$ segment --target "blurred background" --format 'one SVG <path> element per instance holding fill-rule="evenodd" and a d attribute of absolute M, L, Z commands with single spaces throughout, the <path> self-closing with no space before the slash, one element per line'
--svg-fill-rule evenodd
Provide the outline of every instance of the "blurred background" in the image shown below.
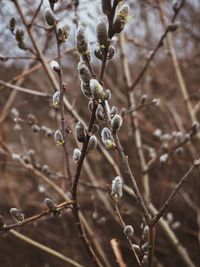
<path fill-rule="evenodd" d="M 136 80 L 158 45 L 159 40 L 174 17 L 174 1 L 134 0 L 122 1 L 130 6 L 130 14 L 123 33 L 123 44 L 119 35 L 115 35 L 111 42 L 115 49 L 114 58 L 108 62 L 103 82 L 105 88 L 111 89 L 112 97 L 109 102 L 111 106 L 115 105 L 123 116 L 123 125 L 119 133 L 121 141 L 140 189 L 145 195 L 144 179 L 148 179 L 149 189 L 148 206 L 154 205 L 158 210 L 169 195 L 172 189 L 190 167 L 194 159 L 198 159 L 200 151 L 198 125 L 200 117 L 200 2 L 196 0 L 186 0 L 175 20 L 177 29 L 167 34 L 141 78 L 134 88 L 134 106 L 129 103 L 123 65 L 124 55 L 129 67 L 131 82 Z M 61 189 L 67 195 L 69 190 L 64 179 L 66 173 L 62 147 L 55 146 L 52 133 L 60 127 L 60 111 L 52 106 L 52 99 L 44 94 L 51 94 L 56 91 L 37 56 L 31 52 L 35 49 L 20 15 L 12 1 L 0 0 L 0 158 L 0 214 L 4 216 L 6 224 L 12 224 L 13 220 L 9 213 L 10 208 L 17 207 L 28 217 L 38 213 L 45 209 L 44 198 L 49 197 L 59 204 L 64 199 L 55 189 L 52 183 Z M 96 152 L 88 155 L 81 176 L 78 194 L 81 209 L 93 232 L 92 241 L 97 242 L 102 247 L 110 266 L 118 266 L 110 240 L 116 239 L 126 266 L 135 266 L 135 261 L 115 212 L 110 194 L 111 181 L 119 174 L 120 160 L 117 152 L 102 147 L 100 130 L 97 137 L 101 145 Z M 74 175 L 77 166 L 72 159 L 74 147 L 80 147 L 75 138 L 75 124 L 80 117 L 88 126 L 90 115 L 88 108 L 88 98 L 82 95 L 77 69 L 79 58 L 75 49 L 75 40 L 77 25 L 85 24 L 91 53 L 91 63 L 98 78 L 101 64 L 94 54 L 94 50 L 97 46 L 96 29 L 98 21 L 102 16 L 100 0 L 60 0 L 55 5 L 55 14 L 59 19 L 59 26 L 67 25 L 70 29 L 68 40 L 62 46 L 62 60 L 64 75 L 64 81 L 67 85 L 66 95 L 65 119 L 67 127 L 71 132 L 68 136 L 69 152 L 71 156 L 71 168 Z M 198 170 L 184 186 L 164 217 L 167 226 L 157 225 L 156 232 L 155 254 L 156 258 L 155 266 L 199 266 L 200 258 L 200 188 L 199 173 Z M 71 212 L 67 210 L 61 217 L 47 216 L 32 224 L 28 224 L 15 230 L 22 234 L 55 250 L 85 266 L 92 266 L 78 235 Z M 38 266 L 51 267 L 71 266 L 70 264 L 31 245 L 9 232 L 0 232 L 0 262 L 2 267 L 34 267 Z M 39 5 L 40 9 L 31 28 L 36 43 L 48 64 L 57 57 L 55 37 L 44 18 L 44 9 L 49 6 L 48 0 L 40 1 L 20 0 L 19 3 L 27 23 L 31 21 Z M 125 222 L 135 228 L 134 243 L 139 244 L 142 233 L 141 225 L 143 218 L 135 200 L 127 189 L 120 202 L 120 209 Z M 11 17 L 16 19 L 16 27 L 23 30 L 26 50 L 19 47 L 10 25 Z M 137 109 L 133 125 L 129 110 Z M 32 95 L 28 90 L 45 93 L 42 95 Z M 100 129 L 106 126 L 105 121 L 98 121 Z M 191 262 L 184 259 L 183 254 L 187 254 Z M 178 246 L 186 250 L 181 254 Z"/>

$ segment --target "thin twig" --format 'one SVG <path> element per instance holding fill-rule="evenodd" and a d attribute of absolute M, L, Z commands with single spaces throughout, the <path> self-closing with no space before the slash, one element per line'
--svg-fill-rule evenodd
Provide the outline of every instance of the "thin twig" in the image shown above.
<path fill-rule="evenodd" d="M 30 223 L 37 221 L 41 218 L 46 216 L 56 211 L 58 211 L 62 210 L 66 208 L 70 205 L 72 204 L 73 206 L 74 202 L 72 201 L 68 201 L 70 202 L 65 201 L 65 202 L 59 204 L 55 206 L 55 210 L 45 210 L 41 212 L 40 213 L 25 219 L 23 221 L 15 223 L 10 225 L 6 225 L 0 228 L 0 232 L 4 232 L 9 231 L 12 229 L 15 229 L 27 224 Z"/>
<path fill-rule="evenodd" d="M 122 228 L 123 226 L 123 231 L 126 225 L 121 215 L 121 213 L 119 209 L 118 202 L 119 201 L 115 201 L 115 209 L 120 221 Z M 141 267 L 141 263 L 136 252 L 135 251 L 134 246 L 133 248 L 133 244 L 130 237 L 126 236 L 127 239 L 130 245 L 130 247 L 133 252 L 133 253 L 138 265 L 139 266 Z"/>
<path fill-rule="evenodd" d="M 37 96 L 48 98 L 52 97 L 52 95 L 48 93 L 41 92 L 34 90 L 33 90 L 26 88 L 20 87 L 22 86 L 13 85 L 9 83 L 5 82 L 1 80 L 0 79 L 0 84 L 3 85 L 3 86 L 8 88 L 11 89 L 25 93 Z"/>
<path fill-rule="evenodd" d="M 19 239 L 20 239 L 25 242 L 28 243 L 33 246 L 38 248 L 43 251 L 47 252 L 49 254 L 58 258 L 71 265 L 75 267 L 84 267 L 84 266 L 80 264 L 68 257 L 67 257 L 53 249 L 38 242 L 14 230 L 10 230 L 10 233 Z"/>
<path fill-rule="evenodd" d="M 188 180 L 191 176 L 196 168 L 200 166 L 200 160 L 195 160 L 193 164 L 188 171 L 180 180 L 178 184 L 177 184 L 172 192 L 159 211 L 156 215 L 151 224 L 152 226 L 156 224 L 160 218 L 161 218 L 168 208 L 169 206 L 175 198 L 175 197 L 180 190 L 183 186 Z"/>
<path fill-rule="evenodd" d="M 58 58 L 58 62 L 60 69 L 60 70 L 58 73 L 59 78 L 60 100 L 60 107 L 61 121 L 61 125 L 64 139 L 64 143 L 63 145 L 65 161 L 68 176 L 69 188 L 70 188 L 72 184 L 72 174 L 70 165 L 69 154 L 67 144 L 67 133 L 65 125 L 64 112 L 64 104 L 63 100 L 65 87 L 64 88 L 63 79 L 63 73 L 61 59 L 61 49 L 60 51 L 61 46 L 58 35 L 57 30 L 57 29 L 55 26 L 54 32 L 56 37 L 57 49 Z"/>
<path fill-rule="evenodd" d="M 153 60 L 156 54 L 160 47 L 162 47 L 164 40 L 170 31 L 170 28 L 168 27 L 167 26 L 164 32 L 161 36 L 156 46 L 152 52 L 151 53 L 148 59 L 140 72 L 130 87 L 130 89 L 131 91 L 135 89 L 136 86 L 139 82 L 143 76 L 152 60 Z M 185 0 L 182 0 L 181 4 L 180 4 L 178 9 L 177 10 L 174 14 L 173 19 L 172 17 L 171 23 L 174 23 L 180 11 L 184 4 Z"/>
<path fill-rule="evenodd" d="M 44 0 L 41 0 L 39 5 L 31 20 L 30 24 L 28 26 L 31 28 L 35 21 L 35 20 L 37 17 L 39 13 Z"/>

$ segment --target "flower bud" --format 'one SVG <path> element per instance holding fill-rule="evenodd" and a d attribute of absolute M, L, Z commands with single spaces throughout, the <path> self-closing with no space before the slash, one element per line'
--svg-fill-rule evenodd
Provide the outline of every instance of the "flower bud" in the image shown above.
<path fill-rule="evenodd" d="M 54 140 L 56 144 L 57 145 L 63 145 L 65 141 L 63 135 L 62 131 L 61 130 L 57 130 L 56 132 L 55 130 L 54 136 Z"/>
<path fill-rule="evenodd" d="M 172 4 L 172 9 L 173 7 L 174 12 L 177 12 L 179 7 L 179 2 L 178 4 L 179 0 L 174 0 Z"/>
<path fill-rule="evenodd" d="M 128 17 L 129 13 L 129 6 L 127 5 L 123 5 L 119 10 L 114 21 L 113 26 L 113 31 L 116 33 L 120 33 L 123 29 Z"/>
<path fill-rule="evenodd" d="M 110 90 L 108 89 L 107 88 L 104 94 L 104 100 L 108 101 L 109 100 L 110 100 L 112 95 Z"/>
<path fill-rule="evenodd" d="M 148 265 L 148 255 L 144 255 L 142 259 L 142 267 L 147 267 Z"/>
<path fill-rule="evenodd" d="M 49 0 L 50 6 L 53 11 L 54 9 L 54 7 L 55 3 L 56 3 L 60 0 Z"/>
<path fill-rule="evenodd" d="M 85 84 L 89 84 L 90 80 L 92 77 L 90 72 L 88 68 L 84 62 L 82 61 L 80 61 L 78 65 L 78 71 L 80 80 Z"/>
<path fill-rule="evenodd" d="M 106 22 L 102 19 L 101 19 L 97 26 L 97 39 L 99 44 L 101 48 L 107 48 L 108 46 L 108 40 L 107 27 Z"/>
<path fill-rule="evenodd" d="M 131 225 L 126 225 L 124 229 L 124 234 L 128 237 L 133 237 L 134 233 L 134 229 L 133 228 Z"/>
<path fill-rule="evenodd" d="M 108 50 L 108 52 L 107 59 L 110 60 L 114 57 L 115 52 L 115 48 L 112 46 L 110 46 Z"/>
<path fill-rule="evenodd" d="M 14 17 L 13 16 L 10 20 L 10 24 L 9 22 L 10 26 L 9 24 L 11 32 L 13 33 L 15 29 L 16 23 L 16 21 Z"/>
<path fill-rule="evenodd" d="M 122 124 L 122 117 L 120 115 L 116 114 L 115 114 L 111 121 L 111 126 L 113 131 L 115 132 L 119 130 Z"/>
<path fill-rule="evenodd" d="M 164 164 L 164 162 L 165 164 L 168 159 L 168 154 L 166 153 L 162 155 L 161 154 L 159 161 L 160 159 L 160 163 Z"/>
<path fill-rule="evenodd" d="M 31 130 L 35 133 L 38 133 L 40 131 L 40 127 L 36 124 L 35 124 L 31 126 Z"/>
<path fill-rule="evenodd" d="M 93 111 L 94 105 L 93 100 L 90 100 L 88 103 L 88 109 L 91 113 Z"/>
<path fill-rule="evenodd" d="M 96 110 L 96 111 L 95 115 L 97 120 L 101 122 L 104 121 L 105 117 L 104 111 L 102 107 L 102 106 L 99 105 Z"/>
<path fill-rule="evenodd" d="M 115 144 L 112 136 L 110 130 L 106 127 L 104 128 L 103 129 L 101 133 L 101 136 L 103 144 L 108 148 L 114 148 L 115 146 Z"/>
<path fill-rule="evenodd" d="M 85 138 L 85 129 L 84 125 L 80 120 L 76 125 L 75 127 L 77 140 L 80 142 L 84 142 Z"/>
<path fill-rule="evenodd" d="M 32 125 L 37 123 L 37 121 L 36 117 L 32 114 L 28 114 L 27 117 L 27 121 L 29 125 Z"/>
<path fill-rule="evenodd" d="M 88 145 L 87 152 L 90 152 L 95 150 L 97 146 L 97 139 L 95 135 L 92 135 L 89 140 Z"/>
<path fill-rule="evenodd" d="M 11 208 L 10 211 L 10 213 L 15 221 L 18 222 L 22 222 L 24 219 L 24 217 L 22 213 L 19 209 L 15 208 Z"/>
<path fill-rule="evenodd" d="M 59 43 L 63 43 L 68 39 L 69 33 L 69 27 L 65 26 L 63 27 L 59 27 L 57 31 L 58 39 Z"/>
<path fill-rule="evenodd" d="M 44 174 L 48 175 L 49 173 L 49 167 L 46 163 L 45 165 L 43 165 L 41 170 Z"/>
<path fill-rule="evenodd" d="M 103 56 L 102 49 L 98 48 L 97 47 L 94 51 L 94 53 L 97 59 L 102 60 L 103 58 Z"/>
<path fill-rule="evenodd" d="M 112 182 L 111 194 L 114 199 L 117 200 L 122 197 L 123 194 L 122 189 L 123 182 L 121 177 L 119 176 L 117 176 Z"/>
<path fill-rule="evenodd" d="M 57 20 L 53 12 L 50 8 L 46 8 L 45 11 L 45 18 L 48 25 L 52 27 L 55 27 L 58 21 Z"/>
<path fill-rule="evenodd" d="M 96 124 L 94 124 L 92 128 L 92 134 L 94 134 L 98 133 L 99 129 L 99 126 Z"/>
<path fill-rule="evenodd" d="M 60 65 L 59 64 L 56 60 L 52 60 L 50 63 L 50 65 L 51 69 L 58 73 L 60 73 Z"/>
<path fill-rule="evenodd" d="M 118 111 L 118 110 L 116 106 L 112 106 L 111 110 L 110 111 L 110 117 L 112 118 Z"/>
<path fill-rule="evenodd" d="M 84 95 L 89 98 L 92 98 L 92 93 L 90 88 L 90 84 L 89 83 L 85 83 L 81 82 L 81 90 Z"/>
<path fill-rule="evenodd" d="M 88 53 L 88 43 L 85 33 L 85 27 L 86 26 L 80 25 L 77 31 L 76 36 L 76 48 L 79 54 L 82 56 Z"/>
<path fill-rule="evenodd" d="M 147 101 L 147 95 L 145 94 L 144 93 L 141 97 L 140 101 L 140 105 L 145 105 Z"/>
<path fill-rule="evenodd" d="M 35 165 L 36 160 L 35 159 L 35 151 L 33 149 L 29 149 L 28 151 L 28 155 L 31 163 L 33 165 Z"/>
<path fill-rule="evenodd" d="M 56 203 L 52 200 L 48 198 L 45 198 L 44 201 L 47 207 L 50 211 L 55 211 L 56 209 Z"/>
<path fill-rule="evenodd" d="M 148 241 L 149 237 L 149 226 L 145 225 L 144 229 L 143 230 L 143 237 L 145 241 Z"/>
<path fill-rule="evenodd" d="M 23 41 L 24 37 L 24 31 L 21 29 L 17 28 L 15 35 L 15 37 L 19 44 L 20 43 Z"/>
<path fill-rule="evenodd" d="M 91 79 L 90 82 L 90 87 L 94 100 L 95 100 L 100 102 L 104 100 L 104 94 L 105 96 L 103 88 L 99 82 L 95 79 Z"/>
<path fill-rule="evenodd" d="M 111 15 L 112 11 L 111 0 L 102 0 L 101 3 L 102 8 L 102 12 L 108 16 Z"/>
<path fill-rule="evenodd" d="M 75 148 L 73 152 L 73 160 L 77 163 L 80 159 L 81 155 L 81 151 L 77 148 Z"/>
<path fill-rule="evenodd" d="M 54 108 L 58 108 L 60 103 L 60 91 L 59 90 L 55 92 L 52 99 L 53 106 Z"/>
<path fill-rule="evenodd" d="M 177 23 L 171 23 L 173 24 L 169 24 L 167 27 L 167 30 L 171 32 L 172 32 L 176 31 L 179 26 L 179 24 Z"/>

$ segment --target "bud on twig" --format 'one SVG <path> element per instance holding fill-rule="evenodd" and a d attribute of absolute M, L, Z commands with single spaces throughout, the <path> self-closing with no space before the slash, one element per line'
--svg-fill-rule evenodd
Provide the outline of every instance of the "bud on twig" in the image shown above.
<path fill-rule="evenodd" d="M 123 5 L 119 10 L 114 21 L 113 26 L 113 31 L 116 33 L 120 33 L 123 29 L 127 20 L 129 13 L 129 6 L 127 5 Z"/>
<path fill-rule="evenodd" d="M 76 38 L 76 48 L 79 54 L 82 56 L 88 53 L 89 52 L 88 49 L 88 43 L 85 33 L 85 26 L 81 25 L 81 27 L 80 25 L 77 31 Z"/>
<path fill-rule="evenodd" d="M 102 8 L 102 12 L 108 16 L 112 13 L 111 0 L 102 0 L 101 2 Z"/>
<path fill-rule="evenodd" d="M 110 60 L 114 57 L 115 52 L 115 48 L 112 46 L 110 46 L 108 52 L 107 59 Z"/>
<path fill-rule="evenodd" d="M 102 60 L 103 58 L 103 56 L 102 49 L 100 49 L 99 47 L 95 49 L 94 52 L 95 55 L 97 59 Z"/>
<path fill-rule="evenodd" d="M 57 130 L 56 132 L 55 130 L 54 136 L 54 140 L 57 146 L 58 145 L 63 145 L 65 141 L 64 140 L 63 134 L 61 130 Z"/>
<path fill-rule="evenodd" d="M 103 144 L 108 148 L 114 148 L 115 146 L 115 144 L 112 136 L 110 130 L 106 127 L 104 128 L 103 129 L 101 133 L 101 136 Z"/>
<path fill-rule="evenodd" d="M 112 187 L 111 194 L 116 201 L 120 198 L 121 198 L 123 194 L 122 189 L 123 181 L 122 183 L 122 178 L 119 176 L 117 176 L 112 182 Z"/>
<path fill-rule="evenodd" d="M 88 145 L 87 152 L 91 152 L 95 150 L 97 146 L 97 139 L 95 135 L 92 135 L 89 140 Z"/>
<path fill-rule="evenodd" d="M 76 124 L 76 128 L 75 126 L 77 140 L 80 142 L 84 142 L 85 138 L 85 129 L 84 124 L 80 121 Z"/>
<path fill-rule="evenodd" d="M 149 237 L 149 228 L 146 224 L 143 230 L 143 237 L 145 241 L 148 241 Z"/>
<path fill-rule="evenodd" d="M 59 63 L 55 60 L 52 60 L 50 63 L 50 65 L 51 69 L 58 73 L 60 72 L 60 67 Z"/>
<path fill-rule="evenodd" d="M 81 155 L 81 151 L 77 148 L 75 148 L 73 152 L 73 160 L 77 163 L 80 159 Z"/>
<path fill-rule="evenodd" d="M 15 221 L 18 222 L 22 222 L 24 219 L 24 217 L 22 213 L 19 209 L 15 208 L 11 208 L 10 211 L 10 213 Z"/>
<path fill-rule="evenodd" d="M 53 12 L 50 8 L 46 8 L 45 11 L 45 18 L 48 25 L 52 27 L 55 27 L 58 21 L 55 16 Z"/>
<path fill-rule="evenodd" d="M 15 37 L 19 44 L 20 43 L 24 40 L 24 31 L 21 29 L 17 28 L 16 32 L 15 33 Z"/>
<path fill-rule="evenodd" d="M 101 122 L 104 121 L 105 117 L 104 110 L 101 105 L 99 105 L 96 110 L 96 111 L 95 115 L 97 120 Z"/>
<path fill-rule="evenodd" d="M 93 95 L 94 100 L 98 101 L 100 102 L 104 100 L 104 96 L 105 96 L 103 88 L 99 82 L 95 79 L 91 79 L 90 81 L 90 85 L 91 91 Z"/>
<path fill-rule="evenodd" d="M 92 98 L 92 93 L 90 88 L 90 84 L 88 83 L 81 82 L 81 90 L 84 95 L 89 98 Z"/>
<path fill-rule="evenodd" d="M 122 124 L 122 117 L 120 115 L 116 114 L 115 114 L 111 121 L 111 125 L 113 132 L 115 132 L 119 130 Z"/>
<path fill-rule="evenodd" d="M 54 108 L 58 108 L 60 103 L 60 91 L 59 90 L 55 92 L 52 99 L 53 106 Z"/>
<path fill-rule="evenodd" d="M 14 17 L 13 16 L 10 20 L 10 29 L 12 33 L 14 32 L 16 24 L 16 21 Z"/>
<path fill-rule="evenodd" d="M 44 201 L 47 207 L 50 211 L 55 211 L 56 209 L 56 203 L 52 200 L 48 198 L 45 198 Z"/>
<path fill-rule="evenodd" d="M 90 80 L 92 77 L 90 72 L 88 68 L 84 62 L 82 61 L 80 61 L 78 65 L 78 71 L 80 80 L 85 84 L 89 84 Z"/>
<path fill-rule="evenodd" d="M 107 27 L 106 22 L 102 19 L 101 19 L 98 24 L 97 27 L 97 39 L 99 44 L 101 48 L 107 48 L 108 46 L 108 38 Z"/>
<path fill-rule="evenodd" d="M 65 26 L 61 27 L 59 27 L 57 31 L 58 36 L 58 40 L 60 43 L 64 43 L 68 38 L 69 34 L 69 27 Z"/>
<path fill-rule="evenodd" d="M 126 225 L 124 229 L 124 234 L 128 237 L 133 237 L 134 233 L 134 229 L 133 228 L 131 225 Z"/>

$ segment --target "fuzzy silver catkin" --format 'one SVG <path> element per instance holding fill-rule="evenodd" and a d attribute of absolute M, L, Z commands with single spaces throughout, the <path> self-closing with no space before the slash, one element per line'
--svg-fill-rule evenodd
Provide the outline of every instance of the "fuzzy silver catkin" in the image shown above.
<path fill-rule="evenodd" d="M 92 78 L 91 74 L 88 68 L 84 62 L 82 61 L 80 61 L 78 65 L 78 71 L 79 77 L 82 82 L 86 84 L 87 83 L 89 83 L 91 78 Z"/>
<path fill-rule="evenodd" d="M 50 62 L 50 66 L 53 71 L 54 69 L 54 71 L 59 73 L 60 71 L 60 67 L 59 63 L 55 60 L 53 60 Z"/>
<path fill-rule="evenodd" d="M 75 127 L 77 140 L 80 142 L 84 142 L 85 138 L 85 128 L 83 122 L 79 121 L 76 125 Z"/>
<path fill-rule="evenodd" d="M 101 3 L 102 8 L 102 12 L 108 16 L 112 13 L 112 11 L 111 0 L 102 0 Z"/>
<path fill-rule="evenodd" d="M 88 48 L 88 43 L 87 38 L 85 32 L 85 26 L 81 25 L 80 25 L 77 31 L 76 36 L 76 48 L 79 54 L 83 56 L 83 55 L 87 54 L 89 49 Z"/>
<path fill-rule="evenodd" d="M 47 207 L 50 211 L 55 211 L 56 209 L 56 203 L 52 200 L 48 198 L 45 198 L 44 201 Z"/>
<path fill-rule="evenodd" d="M 84 95 L 89 98 L 92 98 L 93 96 L 90 88 L 90 84 L 88 83 L 81 82 L 81 90 L 83 94 Z"/>
<path fill-rule="evenodd" d="M 10 213 L 15 221 L 18 222 L 22 222 L 24 219 L 23 213 L 18 209 L 16 208 L 11 208 L 10 211 Z"/>
<path fill-rule="evenodd" d="M 99 82 L 95 79 L 91 79 L 90 82 L 90 86 L 91 90 L 94 100 L 99 101 L 105 100 L 104 99 L 104 92 L 103 88 Z"/>
<path fill-rule="evenodd" d="M 52 98 L 52 103 L 54 108 L 58 108 L 60 104 L 60 91 L 59 90 L 55 92 Z"/>
<path fill-rule="evenodd" d="M 113 25 L 113 29 L 115 33 L 120 33 L 123 29 L 127 20 L 129 13 L 130 10 L 128 5 L 123 5 L 119 10 L 114 21 Z"/>
<path fill-rule="evenodd" d="M 92 135 L 89 140 L 88 145 L 87 152 L 91 152 L 95 150 L 97 146 L 97 139 L 95 135 Z"/>
<path fill-rule="evenodd" d="M 113 148 L 115 146 L 114 141 L 112 135 L 110 131 L 106 126 L 105 129 L 104 127 L 101 133 L 101 138 L 104 145 L 108 148 Z"/>
<path fill-rule="evenodd" d="M 107 27 L 106 22 L 102 19 L 98 22 L 96 31 L 97 35 L 97 39 L 99 44 L 101 48 L 106 48 L 108 45 L 108 38 Z"/>
<path fill-rule="evenodd" d="M 70 30 L 68 26 L 62 26 L 64 27 L 59 27 L 57 31 L 58 39 L 59 43 L 63 43 L 67 40 L 69 36 L 69 32 Z"/>
<path fill-rule="evenodd" d="M 117 176 L 112 182 L 111 195 L 117 200 L 122 197 L 123 193 L 122 189 L 123 183 L 122 178 L 119 176 Z"/>
<path fill-rule="evenodd" d="M 45 11 L 45 18 L 48 25 L 52 27 L 55 27 L 56 23 L 57 25 L 57 20 L 53 12 L 50 8 L 46 8 Z"/>
<path fill-rule="evenodd" d="M 56 144 L 56 145 L 60 145 L 64 144 L 65 141 L 64 140 L 63 134 L 61 130 L 57 130 L 56 132 L 55 130 L 54 136 L 54 140 Z"/>
<path fill-rule="evenodd" d="M 73 152 L 73 159 L 76 163 L 77 162 L 80 160 L 81 155 L 81 151 L 77 148 L 75 148 Z"/>
<path fill-rule="evenodd" d="M 122 118 L 119 114 L 115 114 L 111 121 L 111 126 L 113 131 L 115 132 L 119 130 L 122 124 Z"/>
<path fill-rule="evenodd" d="M 124 234 L 128 237 L 133 237 L 134 233 L 134 230 L 132 226 L 130 225 L 126 225 L 124 228 Z"/>

